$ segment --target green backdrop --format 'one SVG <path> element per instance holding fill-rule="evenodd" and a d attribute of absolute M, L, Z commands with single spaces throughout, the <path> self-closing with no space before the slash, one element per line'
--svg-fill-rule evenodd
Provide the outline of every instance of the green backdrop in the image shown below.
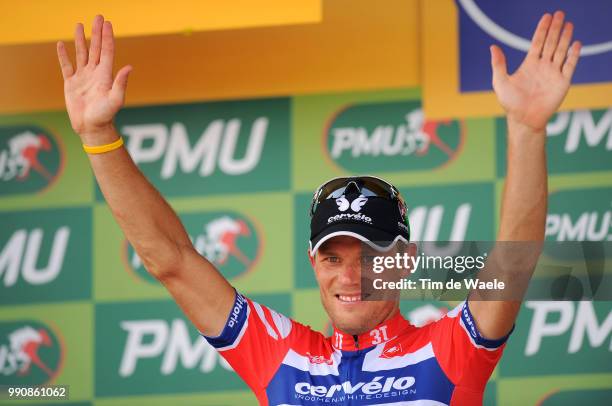
<path fill-rule="evenodd" d="M 384 177 L 398 186 L 407 200 L 414 240 L 494 240 L 505 167 L 505 127 L 502 117 L 429 122 L 422 115 L 418 88 L 387 91 L 317 95 L 258 100 L 211 102 L 123 109 L 115 121 L 134 160 L 177 211 L 199 251 L 213 261 L 240 291 L 267 305 L 327 333 L 330 325 L 319 303 L 318 291 L 306 255 L 308 235 L 308 208 L 313 190 L 328 178 L 361 172 Z M 72 132 L 65 111 L 0 117 L 0 384 L 70 384 L 70 404 L 199 405 L 253 404 L 256 400 L 226 364 L 187 321 L 167 293 L 147 272 L 119 229 L 101 195 L 77 136 Z M 537 302 L 525 302 L 502 360 L 487 388 L 486 405 L 532 405 L 607 404 L 612 397 L 612 307 L 610 302 Z M 549 128 L 548 156 L 550 196 L 547 236 L 548 240 L 612 240 L 612 114 L 611 110 L 565 112 L 554 117 Z M 39 352 L 41 363 L 25 370 L 11 341 L 15 332 L 27 330 L 46 338 Z M 451 307 L 454 303 L 402 302 L 402 313 L 418 324 Z M 223 244 L 219 232 L 232 232 L 236 244 Z"/>

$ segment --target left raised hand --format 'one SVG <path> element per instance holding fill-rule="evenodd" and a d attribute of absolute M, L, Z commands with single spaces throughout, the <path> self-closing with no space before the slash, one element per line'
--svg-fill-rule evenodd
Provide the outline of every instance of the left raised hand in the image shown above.
<path fill-rule="evenodd" d="M 531 46 L 526 57 L 518 69 L 511 76 L 507 72 L 505 56 L 499 46 L 491 45 L 491 61 L 493 72 L 493 87 L 500 103 L 505 110 L 509 121 L 525 126 L 536 132 L 543 132 L 548 121 L 559 107 L 568 91 L 579 56 L 581 45 L 579 41 L 574 41 L 570 47 L 573 31 L 573 26 L 571 22 L 564 23 L 564 13 L 558 10 L 553 16 L 546 14 L 541 18 L 533 36 Z"/>

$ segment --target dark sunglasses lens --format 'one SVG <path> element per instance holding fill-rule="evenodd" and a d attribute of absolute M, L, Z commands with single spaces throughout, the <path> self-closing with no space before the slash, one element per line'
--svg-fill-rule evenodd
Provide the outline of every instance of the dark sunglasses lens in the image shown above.
<path fill-rule="evenodd" d="M 331 181 L 326 184 L 322 187 L 318 197 L 319 202 L 329 198 L 337 198 L 341 196 L 346 188 L 348 182 L 348 178 L 340 178 Z"/>
<path fill-rule="evenodd" d="M 311 205 L 311 215 L 313 215 L 317 208 L 319 203 L 327 199 L 336 199 L 342 196 L 345 192 L 349 184 L 353 182 L 356 184 L 362 194 L 367 197 L 381 197 L 388 198 L 395 197 L 397 193 L 393 189 L 391 185 L 380 179 L 371 177 L 350 178 L 347 177 L 335 179 L 322 186 L 316 194 Z"/>
<path fill-rule="evenodd" d="M 394 194 L 392 190 L 392 186 L 381 180 L 376 178 L 367 177 L 363 177 L 361 191 L 365 196 L 369 196 L 390 197 Z"/>

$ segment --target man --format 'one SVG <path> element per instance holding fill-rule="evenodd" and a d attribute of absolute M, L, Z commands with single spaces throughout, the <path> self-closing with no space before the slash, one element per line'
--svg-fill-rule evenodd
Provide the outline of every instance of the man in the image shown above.
<path fill-rule="evenodd" d="M 261 404 L 313 404 L 325 402 L 359 404 L 480 405 L 484 387 L 501 354 L 520 307 L 519 301 L 473 301 L 479 292 L 471 292 L 469 302 L 464 302 L 439 321 L 420 328 L 413 327 L 400 315 L 398 301 L 362 301 L 360 268 L 365 260 L 360 242 L 388 241 L 392 244 L 381 248 L 394 249 L 393 242 L 409 240 L 404 203 L 394 187 L 379 178 L 365 177 L 331 180 L 318 189 L 313 200 L 309 256 L 320 288 L 322 302 L 334 325 L 334 333 L 330 339 L 237 293 L 212 264 L 196 252 L 176 214 L 133 163 L 113 125 L 113 118 L 123 104 L 130 66 L 121 67 L 113 81 L 114 42 L 111 24 L 98 15 L 94 20 L 91 42 L 88 50 L 81 23 L 75 30 L 76 65 L 72 64 L 61 41 L 56 47 L 65 83 L 65 100 L 72 127 L 82 140 L 100 188 L 119 225 L 149 271 L 166 287 L 189 319 L 251 387 Z M 534 33 L 531 47 L 519 70 L 508 76 L 504 55 L 498 47 L 492 46 L 493 87 L 508 117 L 508 168 L 502 204 L 498 241 L 543 241 L 547 200 L 547 180 L 545 156 L 546 123 L 559 106 L 567 92 L 578 59 L 580 43 L 570 44 L 573 28 L 561 12 L 543 15 Z"/>

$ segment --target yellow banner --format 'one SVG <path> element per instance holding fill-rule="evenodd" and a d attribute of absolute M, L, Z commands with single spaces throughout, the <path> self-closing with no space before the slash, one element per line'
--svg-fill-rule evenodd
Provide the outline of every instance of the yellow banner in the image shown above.
<path fill-rule="evenodd" d="M 5 1 L 2 7 L 4 16 L 0 25 L 0 44 L 20 44 L 53 41 L 72 38 L 76 21 L 90 24 L 96 14 L 102 14 L 106 20 L 113 21 L 116 37 L 168 34 L 173 33 L 257 27 L 311 23 L 319 23 L 322 17 L 322 0 L 293 0 L 289 1 L 277 0 L 234 0 L 230 1 L 208 0 L 108 0 L 102 1 L 57 0 L 49 1 L 33 0 Z"/>

